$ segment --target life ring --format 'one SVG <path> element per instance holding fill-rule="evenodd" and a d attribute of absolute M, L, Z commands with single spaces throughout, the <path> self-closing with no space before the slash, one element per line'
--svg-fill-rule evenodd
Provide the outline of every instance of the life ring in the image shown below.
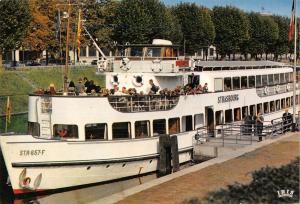
<path fill-rule="evenodd" d="M 111 83 L 114 85 L 119 85 L 120 82 L 119 81 L 118 74 L 115 74 L 111 76 Z"/>
<path fill-rule="evenodd" d="M 97 61 L 97 63 L 98 71 L 103 72 L 107 70 L 107 60 L 106 60 L 102 58 L 102 59 Z"/>
<path fill-rule="evenodd" d="M 268 89 L 267 85 L 265 88 L 264 86 L 264 94 L 267 95 L 269 90 Z"/>
<path fill-rule="evenodd" d="M 276 93 L 279 93 L 280 89 L 280 86 L 278 84 L 275 89 Z"/>
<path fill-rule="evenodd" d="M 156 59 L 151 62 L 153 62 L 152 67 L 152 71 L 156 73 L 157 73 L 162 71 L 161 60 L 157 59 Z"/>
<path fill-rule="evenodd" d="M 132 82 L 134 86 L 139 87 L 143 86 L 144 82 L 143 77 L 143 75 L 134 75 L 133 77 L 133 81 Z"/>
<path fill-rule="evenodd" d="M 130 68 L 130 60 L 126 57 L 124 58 L 122 58 L 120 62 L 120 69 L 122 69 L 124 71 L 128 71 Z"/>

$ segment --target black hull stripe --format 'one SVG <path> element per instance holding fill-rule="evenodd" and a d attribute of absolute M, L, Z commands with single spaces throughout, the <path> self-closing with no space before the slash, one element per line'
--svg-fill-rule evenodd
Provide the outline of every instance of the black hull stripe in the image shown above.
<path fill-rule="evenodd" d="M 112 164 L 114 164 L 128 162 L 133 162 L 158 158 L 159 158 L 159 154 L 151 154 L 153 155 L 149 155 L 138 157 L 130 157 L 117 159 L 99 160 L 82 160 L 64 161 L 36 162 L 17 162 L 12 163 L 12 167 L 18 168 L 37 167 L 54 167 L 71 166 L 90 165 Z M 190 147 L 189 148 L 185 148 L 180 150 L 179 153 L 182 153 L 190 151 L 194 148 Z"/>

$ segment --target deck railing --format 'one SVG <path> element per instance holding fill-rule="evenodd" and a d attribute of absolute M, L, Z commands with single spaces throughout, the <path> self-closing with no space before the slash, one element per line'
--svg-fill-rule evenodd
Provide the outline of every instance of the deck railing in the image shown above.
<path fill-rule="evenodd" d="M 289 92 L 293 90 L 293 83 L 288 83 L 286 84 L 276 85 L 261 87 L 256 89 L 258 96 L 262 97 L 274 95 L 284 93 Z M 300 89 L 300 86 L 296 84 L 296 90 Z"/>
<path fill-rule="evenodd" d="M 173 108 L 177 105 L 179 100 L 179 96 L 168 96 L 152 95 L 148 95 L 146 96 L 110 96 L 109 95 L 108 100 L 110 104 L 114 109 L 118 111 L 127 113 L 136 112 L 141 112 L 160 111 L 164 111 L 169 110 Z"/>

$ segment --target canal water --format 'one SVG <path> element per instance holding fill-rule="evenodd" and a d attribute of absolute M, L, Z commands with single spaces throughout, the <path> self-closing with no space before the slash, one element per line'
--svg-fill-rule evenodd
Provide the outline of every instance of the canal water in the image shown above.
<path fill-rule="evenodd" d="M 28 197 L 20 199 L 14 199 L 12 192 L 9 192 L 8 189 L 4 189 L 0 190 L 0 204 L 57 204 L 64 203 L 81 204 L 104 203 L 100 200 L 115 193 L 121 192 L 129 188 L 140 185 L 147 182 L 157 178 L 156 173 L 152 174 L 127 180 L 106 184 L 83 188 L 75 190 L 64 192 L 52 194 L 44 196 L 36 197 Z"/>

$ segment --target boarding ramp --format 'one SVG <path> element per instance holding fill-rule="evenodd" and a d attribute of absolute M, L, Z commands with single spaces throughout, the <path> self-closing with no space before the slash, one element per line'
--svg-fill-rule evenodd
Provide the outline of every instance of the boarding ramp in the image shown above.
<path fill-rule="evenodd" d="M 202 160 L 206 160 L 206 158 L 211 158 L 216 157 L 224 152 L 228 149 L 232 150 L 245 147 L 246 146 L 251 145 L 266 139 L 271 139 L 282 135 L 292 130 L 292 120 L 285 118 L 277 118 L 270 121 L 265 121 L 262 127 L 256 124 L 248 124 L 241 121 L 232 123 L 219 125 L 216 129 L 209 129 L 205 127 L 199 128 L 193 139 L 194 154 L 198 159 Z M 296 121 L 300 122 L 299 116 Z M 300 127 L 299 123 L 297 127 Z"/>

